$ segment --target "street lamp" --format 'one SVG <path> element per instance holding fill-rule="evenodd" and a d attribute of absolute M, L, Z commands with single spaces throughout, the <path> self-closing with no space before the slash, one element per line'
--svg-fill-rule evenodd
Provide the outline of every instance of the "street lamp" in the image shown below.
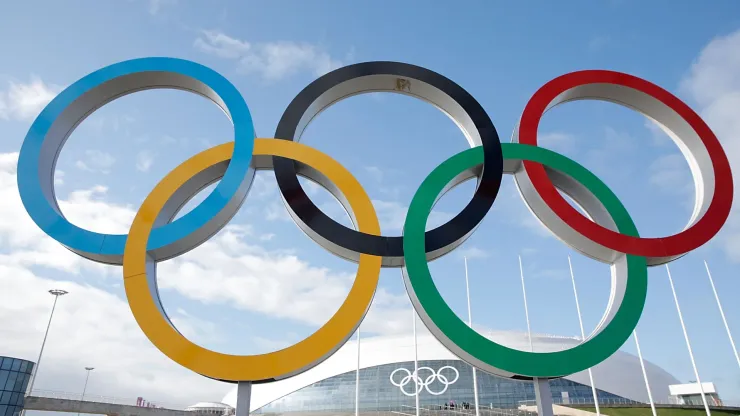
<path fill-rule="evenodd" d="M 86 389 L 91 371 L 94 370 L 94 367 L 85 367 L 85 369 L 87 372 L 86 380 L 84 386 L 82 395 L 81 400 L 81 402 L 84 402 L 85 392 L 86 394 Z M 78 413 L 78 416 L 79 416 L 80 413 Z"/>
<path fill-rule="evenodd" d="M 35 367 L 28 390 L 27 390 L 29 395 L 32 393 L 34 384 L 38 373 L 44 349 L 47 338 L 54 313 L 56 304 L 59 297 L 67 294 L 68 292 L 64 290 L 57 289 L 53 289 L 48 292 L 53 295 L 54 299 L 53 305 L 50 316 L 41 348 Z"/>

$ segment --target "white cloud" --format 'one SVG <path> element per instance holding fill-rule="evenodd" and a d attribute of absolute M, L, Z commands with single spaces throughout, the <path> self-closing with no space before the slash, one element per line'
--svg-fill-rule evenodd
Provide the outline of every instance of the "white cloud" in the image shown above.
<path fill-rule="evenodd" d="M 293 222 L 292 218 L 288 212 L 287 208 L 282 204 L 278 202 L 273 202 L 268 204 L 265 208 L 265 216 L 268 221 L 280 221 Z"/>
<path fill-rule="evenodd" d="M 94 366 L 96 380 L 89 393 L 121 397 L 135 397 L 146 394 L 152 401 L 179 406 L 191 404 L 194 398 L 210 399 L 226 392 L 229 386 L 191 373 L 163 356 L 144 336 L 136 324 L 125 301 L 118 296 L 90 285 L 71 282 L 57 277 L 66 272 L 94 281 L 97 276 L 118 276 L 119 268 L 97 264 L 79 257 L 48 237 L 32 222 L 22 206 L 16 183 L 17 153 L 0 154 L 0 235 L 0 319 L 0 336 L 5 354 L 35 361 L 51 307 L 52 297 L 46 292 L 54 287 L 67 290 L 71 293 L 59 300 L 35 388 L 51 390 L 64 390 L 71 383 L 82 383 L 84 375 L 83 366 Z M 88 190 L 76 191 L 60 203 L 61 209 L 71 221 L 99 231 L 126 232 L 134 215 L 130 208 L 94 200 L 105 194 L 104 186 Z M 194 326 L 190 333 L 199 338 L 198 326 Z"/>
<path fill-rule="evenodd" d="M 650 166 L 650 176 L 649 180 L 651 184 L 656 186 L 659 190 L 670 193 L 686 194 L 694 192 L 693 179 L 687 162 L 683 155 L 679 153 L 664 155 L 654 160 Z"/>
<path fill-rule="evenodd" d="M 305 180 L 300 180 L 300 182 L 303 188 L 308 195 L 314 195 L 318 193 L 322 188 L 319 184 L 310 180 L 304 179 Z"/>
<path fill-rule="evenodd" d="M 644 126 L 650 133 L 652 140 L 652 144 L 656 146 L 662 146 L 667 145 L 673 143 L 673 140 L 654 122 L 650 119 L 646 118 L 644 122 Z"/>
<path fill-rule="evenodd" d="M 3 257 L 0 261 L 0 287 L 6 288 L 0 292 L 0 337 L 3 341 L 3 354 L 35 361 L 51 308 L 52 298 L 46 291 L 55 287 L 68 290 L 69 294 L 59 299 L 35 388 L 42 390 L 64 390 L 71 384 L 82 384 L 85 366 L 95 366 L 95 382 L 90 386 L 89 393 L 120 397 L 135 397 L 144 395 L 149 399 L 162 405 L 181 406 L 223 395 L 231 385 L 214 381 L 190 372 L 162 355 L 145 337 L 134 320 L 126 301 L 101 289 L 35 274 L 24 267 L 8 264 Z"/>
<path fill-rule="evenodd" d="M 615 182 L 628 179 L 633 173 L 633 169 L 626 165 L 622 165 L 619 169 L 614 169 L 614 161 L 616 157 L 630 154 L 637 146 L 637 139 L 626 133 L 618 131 L 608 126 L 604 128 L 604 136 L 600 140 L 602 144 L 598 149 L 591 149 L 586 152 L 586 166 L 604 180 L 610 179 L 615 181 Z"/>
<path fill-rule="evenodd" d="M 376 181 L 381 182 L 382 182 L 383 176 L 383 170 L 380 168 L 376 166 L 365 166 L 365 171 L 373 177 Z"/>
<path fill-rule="evenodd" d="M 231 37 L 219 31 L 212 31 L 204 30 L 194 42 L 194 47 L 200 51 L 226 59 L 236 60 L 240 71 L 248 74 L 255 73 L 268 80 L 277 80 L 294 74 L 300 71 L 309 71 L 317 75 L 322 75 L 342 65 L 340 61 L 332 58 L 328 52 L 313 44 L 284 41 L 253 43 Z"/>
<path fill-rule="evenodd" d="M 681 90 L 699 105 L 700 114 L 713 130 L 720 140 L 729 158 L 734 175 L 735 193 L 733 208 L 728 224 L 720 240 L 727 255 L 735 261 L 740 261 L 740 205 L 737 197 L 740 191 L 739 181 L 737 175 L 740 170 L 740 118 L 737 113 L 740 106 L 740 30 L 725 36 L 714 38 L 701 52 L 681 84 Z"/>
<path fill-rule="evenodd" d="M 13 81 L 9 82 L 7 91 L 0 91 L 0 119 L 13 120 L 19 120 L 23 121 L 32 119 L 39 114 L 42 109 L 62 90 L 62 87 L 55 85 L 46 83 L 36 76 L 31 76 L 29 83 L 20 83 Z"/>
<path fill-rule="evenodd" d="M 194 316 L 181 308 L 177 308 L 175 314 L 168 314 L 172 322 L 181 334 L 200 345 L 211 345 L 219 343 L 223 341 L 223 335 L 220 334 L 214 323 Z"/>
<path fill-rule="evenodd" d="M 682 80 L 681 85 L 682 90 L 688 93 L 697 103 L 706 108 L 716 104 L 718 99 L 737 94 L 740 89 L 740 74 L 737 70 L 740 66 L 740 52 L 737 48 L 740 44 L 740 30 L 729 35 L 715 38 L 701 51 L 698 57 L 691 67 L 687 76 Z"/>
<path fill-rule="evenodd" d="M 275 351 L 286 348 L 294 344 L 295 340 L 283 339 L 278 339 L 268 338 L 260 336 L 256 336 L 252 337 L 252 342 L 254 342 L 255 346 L 261 350 L 268 351 Z"/>
<path fill-rule="evenodd" d="M 262 241 L 270 241 L 274 239 L 275 235 L 274 233 L 267 233 L 259 236 L 259 239 Z"/>
<path fill-rule="evenodd" d="M 472 246 L 468 247 L 464 247 L 460 248 L 456 251 L 459 257 L 463 257 L 469 260 L 474 259 L 480 259 L 487 258 L 491 255 L 489 252 L 480 248 L 476 246 Z"/>
<path fill-rule="evenodd" d="M 547 279 L 558 280 L 564 280 L 570 278 L 569 270 L 565 269 L 545 269 L 541 270 L 537 270 L 532 273 L 535 278 Z"/>
<path fill-rule="evenodd" d="M 177 4 L 178 0 L 149 0 L 149 12 L 151 15 L 155 15 L 159 13 L 163 7 L 168 6 L 172 6 Z"/>
<path fill-rule="evenodd" d="M 364 168 L 365 172 L 371 176 L 373 180 L 381 184 L 378 190 L 386 199 L 397 200 L 402 193 L 403 187 L 397 184 L 403 181 L 397 180 L 393 180 L 403 177 L 403 172 L 399 170 L 390 168 L 374 166 L 366 166 Z M 373 95 L 381 95 L 378 93 L 373 93 Z"/>
<path fill-rule="evenodd" d="M 588 49 L 595 52 L 603 49 L 611 42 L 611 38 L 608 36 L 598 36 L 591 38 L 588 44 Z"/>
<path fill-rule="evenodd" d="M 499 220 L 508 225 L 516 225 L 540 237 L 549 238 L 553 237 L 552 232 L 542 224 L 539 220 L 527 207 L 518 190 L 514 184 L 513 180 L 504 180 L 495 204 L 492 209 L 499 213 L 495 215 Z"/>
<path fill-rule="evenodd" d="M 172 289 L 184 296 L 209 304 L 226 304 L 236 308 L 253 311 L 280 318 L 284 318 L 315 325 L 325 322 L 337 309 L 348 292 L 353 276 L 346 273 L 337 273 L 324 268 L 314 267 L 293 255 L 269 252 L 259 247 L 247 245 L 238 233 L 223 231 L 201 246 L 195 251 L 161 264 L 158 273 L 160 290 Z M 208 276 L 207 282 L 202 276 Z"/>
<path fill-rule="evenodd" d="M 372 202 L 377 212 L 383 232 L 400 232 L 403 228 L 408 210 L 408 206 L 402 204 L 396 201 L 385 201 L 374 199 Z M 435 228 L 450 220 L 455 214 L 441 211 L 433 210 L 427 220 L 427 230 Z"/>
<path fill-rule="evenodd" d="M 74 163 L 78 169 L 94 173 L 101 173 L 106 174 L 110 173 L 110 170 L 115 163 L 116 159 L 110 153 L 92 149 L 85 151 L 86 161 L 78 160 Z"/>
<path fill-rule="evenodd" d="M 65 173 L 64 171 L 60 170 L 56 170 L 54 178 L 54 184 L 57 185 L 62 185 L 64 184 L 64 180 L 63 180 Z"/>
<path fill-rule="evenodd" d="M 222 58 L 233 59 L 237 59 L 242 57 L 248 53 L 252 47 L 250 43 L 229 37 L 223 33 L 216 31 L 202 31 L 203 37 L 198 37 L 194 42 L 195 47 L 203 52 L 211 54 Z"/>
<path fill-rule="evenodd" d="M 152 165 L 154 160 L 154 155 L 151 151 L 143 150 L 137 154 L 136 163 L 136 170 L 143 172 L 148 172 Z"/>
<path fill-rule="evenodd" d="M 539 145 L 559 152 L 572 152 L 575 148 L 575 137 L 571 134 L 559 132 L 542 133 L 538 135 L 538 141 Z"/>
<path fill-rule="evenodd" d="M 49 238 L 34 224 L 23 208 L 17 188 L 16 175 L 17 153 L 0 154 L 0 198 L 3 202 L 0 206 L 0 247 L 11 252 L 3 257 L 4 264 L 11 264 L 24 267 L 34 265 L 39 265 L 77 274 L 84 268 L 104 275 L 110 272 L 110 268 L 83 259 Z M 86 190 L 80 190 L 70 193 L 68 198 L 59 202 L 60 209 L 72 223 L 85 224 L 86 228 L 94 231 L 126 233 L 133 219 L 134 211 L 129 207 L 103 203 L 100 199 L 108 189 L 99 186 Z"/>

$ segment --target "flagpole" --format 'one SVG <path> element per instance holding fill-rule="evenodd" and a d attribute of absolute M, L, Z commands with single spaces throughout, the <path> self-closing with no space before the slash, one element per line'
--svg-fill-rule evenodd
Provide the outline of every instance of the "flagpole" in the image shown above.
<path fill-rule="evenodd" d="M 708 406 L 705 393 L 699 375 L 691 347 L 689 339 L 678 301 L 673 281 L 668 264 L 665 264 L 672 293 L 673 295 L 677 311 L 684 336 L 689 354 L 693 369 L 700 391 L 703 403 L 707 416 L 711 416 L 711 412 Z"/>
<path fill-rule="evenodd" d="M 357 361 L 356 378 L 355 401 L 356 399 L 355 408 L 355 416 L 359 416 L 359 392 L 360 370 L 360 347 L 361 335 L 360 328 L 358 325 L 357 334 Z"/>
<path fill-rule="evenodd" d="M 657 416 L 657 412 L 655 406 L 652 395 L 643 358 L 640 347 L 636 331 L 636 328 L 633 332 L 633 337 L 635 341 L 639 360 L 641 367 L 648 395 L 650 405 L 653 416 Z"/>
<path fill-rule="evenodd" d="M 472 318 L 470 297 L 469 282 L 468 273 L 467 258 L 464 256 L 465 273 L 466 293 L 467 299 L 468 321 L 469 327 L 473 328 L 472 327 Z M 476 416 L 480 416 L 479 411 L 479 396 L 478 392 L 477 379 L 476 369 L 473 365 L 472 368 L 473 382 L 475 413 Z"/>
<path fill-rule="evenodd" d="M 538 416 L 553 416 L 553 409 L 552 396 L 548 379 L 538 378 L 533 379 Z M 522 262 L 520 255 L 518 256 L 523 295 L 528 336 L 529 338 L 530 352 L 534 352 L 528 309 Z"/>
<path fill-rule="evenodd" d="M 704 262 L 707 273 L 721 316 L 734 354 L 739 367 L 740 367 L 740 358 L 738 355 L 737 349 L 735 344 L 727 321 L 721 304 L 718 295 L 710 270 L 706 261 L 706 259 Z"/>
<path fill-rule="evenodd" d="M 416 416 L 419 416 L 420 411 L 419 398 L 420 389 L 417 387 L 420 383 L 418 377 L 418 346 L 417 342 L 416 319 L 416 312 L 412 304 L 412 314 L 413 330 L 414 352 L 414 371 L 412 379 L 414 383 L 415 395 Z"/>
<path fill-rule="evenodd" d="M 570 256 L 568 254 L 568 261 L 569 267 L 572 283 L 575 301 L 579 323 L 581 335 L 582 335 L 582 341 L 585 341 L 585 334 L 579 302 L 576 286 L 572 264 Z M 594 381 L 592 369 L 588 368 L 588 373 L 591 385 L 594 402 L 597 416 L 601 416 L 597 392 Z"/>
<path fill-rule="evenodd" d="M 530 352 L 534 352 L 533 348 L 533 344 L 531 332 L 527 301 L 523 270 L 521 256 L 518 257 L 519 261 L 520 275 L 521 279 L 523 295 L 527 330 L 529 340 Z"/>

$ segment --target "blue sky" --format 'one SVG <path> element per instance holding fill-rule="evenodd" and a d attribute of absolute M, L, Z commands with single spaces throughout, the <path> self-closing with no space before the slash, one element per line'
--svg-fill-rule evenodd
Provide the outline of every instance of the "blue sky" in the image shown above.
<path fill-rule="evenodd" d="M 740 166 L 740 129 L 736 114 L 740 96 L 740 4 L 727 0 L 706 5 L 685 2 L 617 0 L 574 4 L 495 2 L 441 3 L 260 2 L 135 0 L 115 2 L 12 2 L 0 14 L 0 118 L 0 163 L 4 201 L 0 230 L 0 352 L 35 359 L 51 301 L 43 291 L 53 286 L 68 287 L 71 293 L 60 302 L 37 388 L 74 391 L 84 382 L 84 365 L 95 365 L 97 380 L 89 386 L 92 394 L 157 396 L 150 400 L 189 401 L 188 391 L 216 401 L 230 386 L 188 374 L 154 349 L 135 326 L 125 303 L 119 269 L 83 261 L 42 235 L 21 210 L 14 181 L 14 157 L 33 118 L 56 92 L 90 72 L 114 62 L 143 56 L 170 56 L 201 62 L 226 76 L 246 97 L 259 137 L 271 137 L 283 110 L 299 91 L 318 76 L 341 65 L 372 60 L 396 60 L 424 66 L 450 78 L 471 92 L 489 113 L 503 141 L 507 141 L 528 99 L 542 84 L 566 72 L 584 69 L 611 69 L 638 75 L 673 92 L 704 116 L 724 144 L 736 172 Z M 208 243 L 159 268 L 164 305 L 182 330 L 209 348 L 232 353 L 268 352 L 310 335 L 341 304 L 356 266 L 329 254 L 303 234 L 288 218 L 270 172 L 261 172 L 244 207 L 225 230 Z M 152 187 L 170 170 L 195 153 L 231 139 L 230 123 L 212 103 L 184 92 L 156 90 L 122 97 L 93 114 L 70 136 L 57 164 L 56 189 L 64 213 L 75 223 L 96 231 L 126 231 L 134 212 Z M 498 200 L 475 234 L 459 249 L 430 265 L 437 284 L 452 308 L 466 318 L 462 255 L 468 255 L 473 319 L 478 326 L 506 330 L 526 330 L 517 255 L 522 255 L 533 332 L 580 335 L 566 258 L 572 255 L 586 331 L 598 324 L 608 299 L 609 267 L 574 253 L 539 225 L 517 194 L 511 178 L 506 177 Z M 359 179 L 376 205 L 384 234 L 399 234 L 407 206 L 420 182 L 441 162 L 468 146 L 453 123 L 430 105 L 402 96 L 373 94 L 350 98 L 328 109 L 309 126 L 302 141 L 337 159 Z M 682 229 L 690 214 L 694 191 L 688 166 L 674 144 L 636 112 L 611 104 L 590 101 L 567 104 L 546 114 L 540 129 L 542 145 L 574 158 L 602 178 L 625 203 L 643 236 L 664 236 Z M 736 276 L 740 254 L 740 216 L 735 209 L 724 231 L 710 243 L 670 265 L 702 380 L 715 382 L 724 398 L 740 401 L 740 376 L 704 270 L 703 259 L 710 264 L 732 331 L 740 336 L 740 308 L 731 295 L 740 289 Z M 638 329 L 644 356 L 686 382 L 694 378 L 664 267 L 651 269 L 648 300 Z M 362 329 L 370 335 L 410 332 L 410 307 L 398 269 L 383 270 L 379 292 Z M 432 221 L 443 221 L 465 205 L 474 188 L 469 182 L 444 196 Z M 328 214 L 348 224 L 336 202 L 324 191 L 304 181 L 310 195 Z M 172 379 L 193 387 L 167 387 Z M 622 348 L 634 353 L 633 340 Z"/>

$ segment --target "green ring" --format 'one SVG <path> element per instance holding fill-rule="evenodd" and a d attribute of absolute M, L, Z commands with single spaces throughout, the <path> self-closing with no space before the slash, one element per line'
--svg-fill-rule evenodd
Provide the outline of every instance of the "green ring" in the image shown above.
<path fill-rule="evenodd" d="M 428 217 L 437 199 L 447 184 L 461 173 L 483 163 L 483 151 L 481 147 L 475 147 L 457 154 L 440 164 L 424 181 L 414 196 L 408 211 L 404 227 L 404 276 L 407 292 L 422 320 L 448 349 L 465 351 L 473 359 L 471 363 L 482 370 L 496 374 L 503 372 L 513 373 L 513 377 L 559 377 L 585 370 L 605 360 L 621 347 L 636 327 L 644 306 L 647 292 L 647 262 L 644 256 L 627 255 L 627 282 L 623 300 L 612 320 L 602 331 L 578 346 L 563 351 L 539 353 L 522 351 L 506 347 L 484 337 L 472 329 L 451 310 L 435 286 L 427 264 L 424 234 Z M 611 190 L 597 177 L 578 163 L 562 155 L 543 148 L 515 143 L 501 144 L 505 160 L 525 160 L 537 162 L 559 171 L 580 182 L 602 203 L 615 222 L 619 232 L 637 237 L 638 233 L 635 225 L 625 208 Z"/>

